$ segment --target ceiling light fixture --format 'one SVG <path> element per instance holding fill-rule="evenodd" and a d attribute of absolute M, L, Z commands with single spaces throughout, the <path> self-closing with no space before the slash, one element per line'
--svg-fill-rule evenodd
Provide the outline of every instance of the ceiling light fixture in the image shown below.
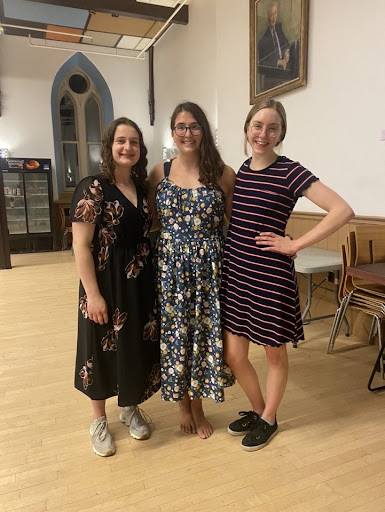
<path fill-rule="evenodd" d="M 47 44 L 47 40 L 44 38 L 44 44 L 36 44 L 32 43 L 32 38 L 31 34 L 28 34 L 30 47 L 67 51 L 78 51 L 91 54 L 115 57 L 138 60 L 145 60 L 144 53 L 152 46 L 161 39 L 164 34 L 164 32 L 173 19 L 187 2 L 189 0 L 183 0 L 178 7 L 168 19 L 162 27 L 143 49 L 136 56 L 126 55 L 118 52 L 119 48 L 115 48 L 115 53 L 102 52 L 85 49 L 86 45 L 79 43 L 80 44 L 73 43 L 73 47 L 65 47 L 55 46 L 52 44 Z M 74 37 L 79 37 L 83 39 L 88 39 L 92 41 L 93 37 L 84 35 L 36 28 L 4 24 L 0 24 L 0 28 L 5 27 L 40 32 L 50 33 L 64 35 Z M 112 13 L 112 17 L 119 17 L 119 15 Z M 135 50 L 129 50 L 134 52 Z"/>
<path fill-rule="evenodd" d="M 53 34 L 64 35 L 74 37 L 80 37 L 92 40 L 93 38 L 90 36 L 59 31 L 50 30 L 46 29 L 42 29 L 30 27 L 15 25 L 6 24 L 2 24 L 1 23 L 0 28 L 6 27 L 7 28 L 12 28 L 31 31 L 36 32 L 52 33 Z"/>
<path fill-rule="evenodd" d="M 32 38 L 29 33 L 29 46 L 35 48 L 39 48 L 55 50 L 68 51 L 74 52 L 77 51 L 87 54 L 102 55 L 102 56 L 117 57 L 129 59 L 140 60 L 145 60 L 145 56 L 134 56 L 118 53 L 119 48 L 114 48 L 115 52 L 110 53 L 90 50 L 84 48 L 88 45 L 82 44 L 76 44 L 72 47 L 66 47 L 54 46 L 53 44 L 48 44 L 46 39 L 43 40 L 45 44 L 36 44 L 32 42 Z M 56 42 L 51 40 L 51 43 L 55 43 Z M 85 37 L 84 35 L 79 37 Z"/>

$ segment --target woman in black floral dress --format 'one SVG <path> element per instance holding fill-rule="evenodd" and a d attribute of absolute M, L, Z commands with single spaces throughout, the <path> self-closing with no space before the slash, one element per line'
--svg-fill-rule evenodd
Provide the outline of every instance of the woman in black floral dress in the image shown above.
<path fill-rule="evenodd" d="M 123 408 L 119 419 L 129 427 L 129 434 L 136 439 L 147 439 L 151 432 L 147 422 L 137 405 L 147 399 L 158 390 L 160 382 L 158 325 L 156 317 L 154 279 L 148 235 L 151 224 L 151 216 L 145 189 L 147 152 L 140 129 L 134 122 L 126 118 L 118 118 L 107 127 L 102 140 L 102 175 L 84 178 L 76 188 L 72 201 L 71 216 L 73 224 L 73 248 L 80 279 L 78 339 L 75 378 L 75 387 L 91 398 L 93 410 L 93 419 L 90 430 L 94 452 L 105 457 L 115 453 L 115 446 L 108 429 L 105 408 L 105 399 L 117 395 L 119 406 Z"/>

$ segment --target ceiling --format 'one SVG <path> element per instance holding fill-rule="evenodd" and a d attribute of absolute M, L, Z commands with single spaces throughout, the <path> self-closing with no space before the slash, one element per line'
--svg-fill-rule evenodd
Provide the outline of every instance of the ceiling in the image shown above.
<path fill-rule="evenodd" d="M 153 38 L 157 39 L 173 24 L 181 24 L 186 25 L 188 21 L 188 5 L 181 5 L 190 3 L 182 0 L 84 0 L 80 2 L 76 0 L 0 0 L 0 23 L 4 34 L 30 37 L 30 44 L 34 45 L 43 44 L 48 47 L 58 42 L 65 43 L 75 43 L 83 46 L 83 51 L 91 50 L 91 46 L 97 49 L 115 49 L 115 55 L 125 56 L 124 52 L 130 49 L 130 54 L 139 55 L 142 50 L 148 47 Z M 171 21 L 167 20 L 178 10 Z"/>

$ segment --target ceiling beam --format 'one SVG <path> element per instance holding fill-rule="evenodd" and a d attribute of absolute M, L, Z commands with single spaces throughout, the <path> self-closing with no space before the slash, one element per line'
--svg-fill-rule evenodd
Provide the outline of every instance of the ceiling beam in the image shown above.
<path fill-rule="evenodd" d="M 138 2 L 135 0 L 82 0 L 82 3 L 77 0 L 29 0 L 34 2 L 81 9 L 86 10 L 145 19 L 155 21 L 166 22 L 168 18 L 172 15 L 174 9 L 157 5 Z M 188 25 L 188 6 L 184 6 L 173 19 L 172 23 Z"/>

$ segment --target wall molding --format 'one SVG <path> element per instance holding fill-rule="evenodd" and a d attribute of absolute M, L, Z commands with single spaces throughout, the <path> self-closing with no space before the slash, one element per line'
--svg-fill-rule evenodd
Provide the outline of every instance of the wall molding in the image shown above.
<path fill-rule="evenodd" d="M 309 212 L 301 211 L 293 211 L 291 215 L 290 220 L 300 219 L 303 220 L 315 220 L 319 222 L 321 220 L 326 216 L 326 213 Z M 349 223 L 349 225 L 368 224 L 385 224 L 385 217 L 367 216 L 355 216 Z"/>

